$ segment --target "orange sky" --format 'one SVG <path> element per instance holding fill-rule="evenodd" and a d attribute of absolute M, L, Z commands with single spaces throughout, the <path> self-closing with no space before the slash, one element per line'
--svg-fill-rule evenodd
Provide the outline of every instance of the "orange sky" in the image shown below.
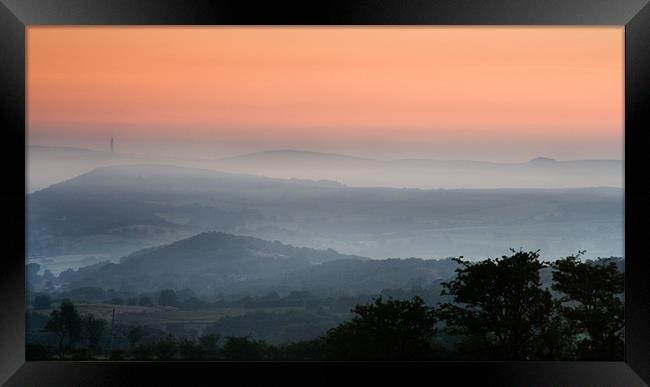
<path fill-rule="evenodd" d="M 114 134 L 131 151 L 146 141 L 165 149 L 177 144 L 214 146 L 215 152 L 227 153 L 228 144 L 234 150 L 262 150 L 256 148 L 297 148 L 367 154 L 375 143 L 377 151 L 398 154 L 447 158 L 490 146 L 492 150 L 473 157 L 485 159 L 508 151 L 498 145 L 527 148 L 521 157 L 544 154 L 574 159 L 567 152 L 578 143 L 587 148 L 577 153 L 593 158 L 622 158 L 623 124 L 623 27 L 573 28 L 526 27 L 350 28 L 207 27 L 169 28 L 28 27 L 28 119 L 30 143 L 77 144 L 81 138 L 92 146 Z"/>

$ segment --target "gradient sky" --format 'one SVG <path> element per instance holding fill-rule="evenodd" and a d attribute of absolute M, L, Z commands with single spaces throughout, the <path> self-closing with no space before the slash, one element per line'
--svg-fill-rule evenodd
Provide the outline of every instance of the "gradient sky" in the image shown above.
<path fill-rule="evenodd" d="M 623 51 L 624 27 L 572 28 L 540 27 L 416 27 L 343 28 L 215 27 L 29 27 L 27 59 L 28 81 L 28 131 L 30 144 L 79 146 L 107 150 L 109 137 L 114 134 L 119 151 L 182 156 L 216 157 L 268 149 L 300 149 L 343 153 L 384 158 L 409 157 L 521 161 L 541 155 L 561 159 L 623 159 Z"/>

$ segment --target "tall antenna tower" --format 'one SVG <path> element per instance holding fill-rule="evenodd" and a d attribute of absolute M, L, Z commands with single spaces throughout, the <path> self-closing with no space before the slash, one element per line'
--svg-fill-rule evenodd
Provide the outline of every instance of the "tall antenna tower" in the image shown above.
<path fill-rule="evenodd" d="M 114 138 L 115 137 L 111 136 L 110 141 L 110 152 L 113 153 L 114 153 Z"/>

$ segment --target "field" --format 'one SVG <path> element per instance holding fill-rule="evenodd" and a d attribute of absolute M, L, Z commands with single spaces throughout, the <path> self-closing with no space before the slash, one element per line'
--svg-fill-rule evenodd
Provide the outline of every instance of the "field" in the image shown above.
<path fill-rule="evenodd" d="M 163 329 L 170 325 L 183 325 L 187 328 L 192 328 L 200 331 L 207 326 L 225 317 L 231 317 L 260 312 L 272 312 L 277 313 L 304 310 L 304 308 L 296 307 L 250 308 L 221 308 L 215 307 L 207 309 L 185 310 L 168 306 L 147 306 L 100 304 L 75 304 L 80 314 L 92 314 L 96 317 L 111 322 L 113 310 L 115 310 L 115 324 L 151 326 Z M 51 313 L 52 309 L 34 311 L 47 316 Z"/>

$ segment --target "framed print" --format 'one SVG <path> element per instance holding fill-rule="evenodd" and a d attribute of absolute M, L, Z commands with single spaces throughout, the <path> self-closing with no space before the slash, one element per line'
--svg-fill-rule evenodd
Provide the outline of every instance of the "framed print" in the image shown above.
<path fill-rule="evenodd" d="M 362 369 L 387 378 L 405 373 L 451 377 L 461 384 L 516 385 L 647 385 L 650 381 L 649 265 L 643 254 L 648 185 L 643 173 L 649 105 L 650 8 L 645 1 L 603 2 L 464 1 L 265 3 L 161 0 L 156 2 L 3 0 L 0 8 L 5 142 L 5 269 L 2 275 L 2 381 L 10 385 L 120 385 L 209 383 L 215 376 L 284 378 L 297 370 L 332 373 Z"/>

